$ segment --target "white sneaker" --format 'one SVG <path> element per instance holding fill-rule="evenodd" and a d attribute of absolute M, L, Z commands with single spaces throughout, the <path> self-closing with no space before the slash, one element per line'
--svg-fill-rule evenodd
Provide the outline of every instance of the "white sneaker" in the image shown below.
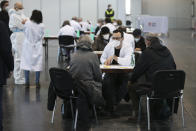
<path fill-rule="evenodd" d="M 20 85 L 26 84 L 25 83 L 25 81 L 15 81 L 15 84 Z"/>

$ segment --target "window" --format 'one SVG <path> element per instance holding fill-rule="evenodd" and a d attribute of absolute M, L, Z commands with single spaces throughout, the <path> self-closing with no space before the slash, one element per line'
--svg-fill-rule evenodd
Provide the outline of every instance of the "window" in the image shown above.
<path fill-rule="evenodd" d="M 131 13 L 131 0 L 126 0 L 125 3 L 126 15 L 130 15 Z"/>

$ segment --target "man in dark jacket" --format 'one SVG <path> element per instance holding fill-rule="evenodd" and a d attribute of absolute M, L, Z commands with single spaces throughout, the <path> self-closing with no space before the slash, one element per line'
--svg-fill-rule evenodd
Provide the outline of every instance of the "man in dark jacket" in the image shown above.
<path fill-rule="evenodd" d="M 3 85 L 7 84 L 6 83 L 6 80 L 10 75 L 13 70 L 14 66 L 14 64 L 12 63 L 14 63 L 12 54 L 11 49 L 12 49 L 11 46 L 11 42 L 9 36 L 8 31 L 5 25 L 1 20 L 0 23 L 0 131 L 2 131 L 2 91 Z"/>
<path fill-rule="evenodd" d="M 144 83 L 148 83 L 150 85 L 152 82 L 153 77 L 153 73 L 159 70 L 169 70 L 176 69 L 176 65 L 173 57 L 168 48 L 160 44 L 160 42 L 159 38 L 151 36 L 148 36 L 146 39 L 146 45 L 148 47 L 144 50 L 135 67 L 132 75 L 130 79 L 131 86 L 129 88 L 129 94 L 133 104 L 133 109 L 136 113 L 132 113 L 134 114 L 133 117 L 136 117 L 137 113 L 138 109 L 139 98 L 136 92 L 136 91 L 139 87 L 139 81 L 137 84 L 137 80 L 143 75 L 147 76 L 146 77 L 146 82 Z"/>
<path fill-rule="evenodd" d="M 0 15 L 0 20 L 4 22 L 5 23 L 7 28 L 9 31 L 9 35 L 11 35 L 11 32 L 9 28 L 9 16 L 8 12 L 9 8 L 8 9 L 9 3 L 9 2 L 5 0 L 6 1 L 2 1 L 0 4 L 1 8 Z"/>
<path fill-rule="evenodd" d="M 145 40 L 141 35 L 141 30 L 140 29 L 136 29 L 133 31 L 133 35 L 135 40 L 135 50 L 138 51 L 144 51 L 146 49 Z"/>

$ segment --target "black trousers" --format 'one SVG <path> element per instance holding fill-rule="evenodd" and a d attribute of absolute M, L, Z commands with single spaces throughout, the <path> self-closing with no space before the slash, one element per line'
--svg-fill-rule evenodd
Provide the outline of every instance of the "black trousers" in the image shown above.
<path fill-rule="evenodd" d="M 3 99 L 2 101 L 3 97 L 3 88 L 0 84 L 0 131 L 3 131 L 3 105 L 2 103 Z"/>
<path fill-rule="evenodd" d="M 103 96 L 106 102 L 106 109 L 108 109 L 110 111 L 114 111 L 114 106 L 118 104 L 121 100 L 121 99 L 125 97 L 128 91 L 127 89 L 128 81 L 128 74 L 112 73 L 108 73 L 110 74 L 106 74 L 103 81 L 103 85 L 102 89 L 103 93 Z"/>

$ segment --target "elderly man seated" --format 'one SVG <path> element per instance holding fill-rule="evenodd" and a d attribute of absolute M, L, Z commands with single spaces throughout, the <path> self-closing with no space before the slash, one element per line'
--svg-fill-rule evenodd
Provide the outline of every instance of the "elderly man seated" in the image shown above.
<path fill-rule="evenodd" d="M 129 94 L 130 97 L 132 101 L 133 109 L 132 117 L 130 117 L 130 120 L 135 121 L 136 121 L 138 112 L 139 98 L 138 93 L 137 95 L 136 90 L 140 90 L 145 89 L 146 91 L 146 87 L 140 87 L 141 83 L 143 85 L 151 85 L 153 77 L 153 73 L 160 70 L 171 70 L 176 69 L 176 65 L 173 57 L 168 48 L 162 45 L 161 44 L 159 38 L 154 36 L 152 34 L 146 37 L 146 47 L 148 47 L 144 50 L 135 67 L 132 75 L 130 79 Z M 138 81 L 144 74 L 146 76 L 146 80 L 143 82 L 142 83 Z"/>
<path fill-rule="evenodd" d="M 116 116 L 115 109 L 115 108 L 117 105 L 126 94 L 127 92 L 127 82 L 128 84 L 127 75 L 129 74 L 125 73 L 119 74 L 120 73 L 114 74 L 116 73 L 106 73 L 104 77 L 103 84 L 103 95 L 105 99 L 106 103 L 106 110 L 108 115 L 111 116 Z M 113 65 L 111 64 L 120 65 L 129 66 L 131 62 L 132 49 L 131 44 L 124 40 L 124 33 L 120 30 L 115 30 L 113 33 L 112 39 L 107 45 L 105 48 L 101 57 L 101 63 L 107 65 Z"/>
<path fill-rule="evenodd" d="M 80 37 L 79 42 L 77 45 L 77 50 L 76 52 L 72 54 L 70 64 L 69 71 L 72 76 L 76 81 L 75 80 L 76 86 L 76 91 L 79 97 L 77 103 L 76 102 L 78 109 L 78 125 L 77 123 L 78 129 L 76 130 L 86 131 L 89 129 L 90 125 L 90 121 L 91 111 L 89 107 L 90 107 L 94 104 L 96 105 L 98 103 L 93 103 L 94 102 L 91 98 L 94 98 L 90 93 L 91 90 L 93 94 L 93 88 L 96 88 L 96 92 L 98 89 L 99 97 L 95 99 L 100 99 L 101 102 L 102 100 L 104 105 L 104 100 L 102 99 L 102 95 L 101 91 L 102 83 L 101 84 L 102 79 L 102 75 L 101 73 L 99 60 L 97 55 L 93 53 L 92 48 L 92 42 L 90 37 L 85 35 L 85 36 Z M 48 108 L 49 110 L 53 110 L 54 105 L 56 97 L 55 93 L 52 89 L 52 83 L 51 83 L 49 88 L 48 101 Z M 69 102 L 64 101 L 65 107 L 69 106 Z M 68 113 L 70 108 L 65 108 L 69 110 L 65 111 L 66 115 L 70 115 Z"/>

